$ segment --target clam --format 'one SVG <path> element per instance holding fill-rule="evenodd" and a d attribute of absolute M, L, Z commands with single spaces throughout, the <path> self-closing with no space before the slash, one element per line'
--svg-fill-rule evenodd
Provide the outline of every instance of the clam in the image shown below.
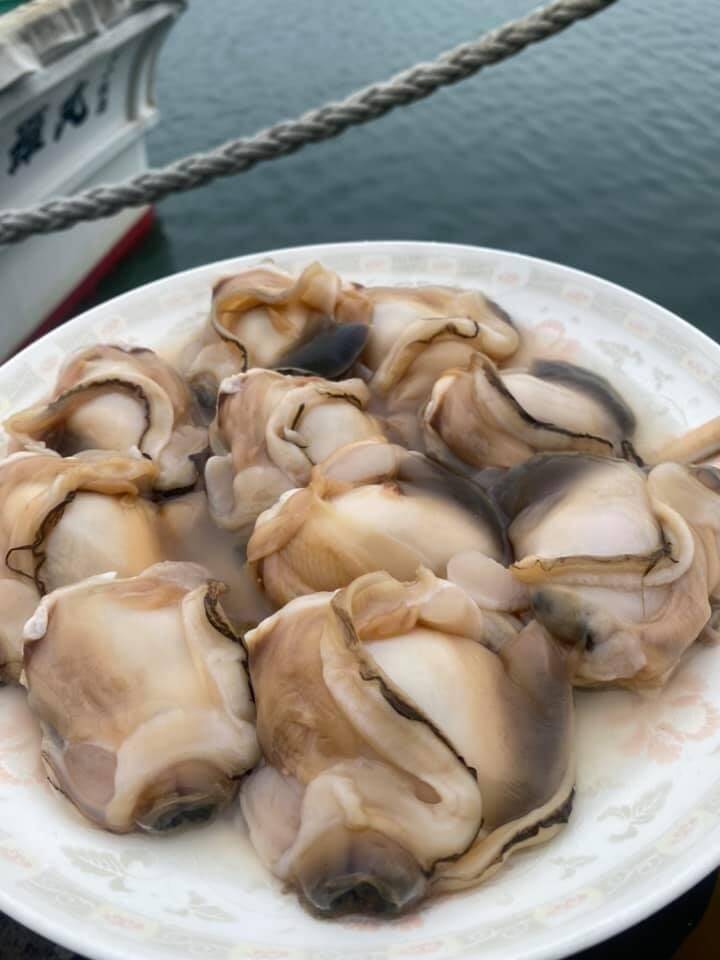
<path fill-rule="evenodd" d="M 348 373 L 360 356 L 368 339 L 369 327 L 363 323 L 347 323 L 334 326 L 318 334 L 306 343 L 302 343 L 289 351 L 276 362 L 275 369 L 285 373 L 298 375 L 315 375 L 331 380 L 339 379 Z"/>
<path fill-rule="evenodd" d="M 218 526 L 211 517 L 207 496 L 203 490 L 196 490 L 174 498 L 163 500 L 157 507 L 156 519 L 163 555 L 167 560 L 190 561 L 207 567 L 214 579 L 221 580 L 229 588 L 223 596 L 223 607 L 238 630 L 243 631 L 255 626 L 273 611 L 274 607 L 263 593 L 246 561 L 244 548 L 236 533 Z"/>
<path fill-rule="evenodd" d="M 201 395 L 212 396 L 224 377 L 256 367 L 301 367 L 302 371 L 335 377 L 348 371 L 364 342 L 365 333 L 357 328 L 368 323 L 371 307 L 361 287 L 343 282 L 338 275 L 314 262 L 295 277 L 269 265 L 249 269 L 218 281 L 214 286 L 207 342 L 188 366 L 188 376 Z M 352 330 L 335 338 L 331 332 L 337 324 L 352 325 Z M 310 344 L 315 337 L 326 338 L 313 348 Z"/>
<path fill-rule="evenodd" d="M 488 576 L 493 582 L 493 605 L 498 609 L 514 609 L 527 603 L 522 590 L 502 565 L 507 559 L 507 545 L 500 517 L 485 492 L 469 480 L 456 475 L 418 453 L 410 453 L 400 446 L 369 440 L 344 446 L 312 471 L 309 486 L 284 493 L 276 504 L 259 516 L 248 544 L 247 556 L 268 596 L 279 605 L 304 594 L 341 588 L 362 574 L 383 569 L 399 579 L 410 580 L 421 565 L 444 577 L 455 562 L 466 585 L 480 598 Z"/>
<path fill-rule="evenodd" d="M 0 677 L 16 680 L 20 670 L 22 626 L 43 593 L 111 569 L 123 576 L 133 576 L 163 558 L 155 527 L 154 506 L 139 495 L 150 489 L 156 477 L 156 467 L 147 459 L 106 454 L 83 454 L 67 459 L 49 451 L 15 453 L 0 464 L 0 549 L 1 553 L 0 594 L 3 599 L 3 621 L 0 631 Z"/>
<path fill-rule="evenodd" d="M 720 469 L 707 465 L 686 465 L 671 463 L 663 463 L 656 466 L 649 472 L 648 487 L 652 496 L 680 515 L 692 530 L 695 546 L 694 563 L 699 570 L 703 570 L 711 613 L 698 639 L 714 643 L 720 640 L 719 624 L 720 600 Z"/>
<path fill-rule="evenodd" d="M 614 684 L 634 688 L 662 685 L 710 620 L 711 610 L 708 598 L 716 587 L 719 567 L 717 534 L 720 529 L 717 494 L 684 466 L 664 464 L 648 473 L 626 461 L 575 454 L 544 454 L 508 472 L 496 489 L 496 496 L 510 522 L 508 534 L 516 556 L 511 572 L 529 591 L 533 615 L 569 650 L 574 667 L 574 681 L 580 685 Z"/>
<path fill-rule="evenodd" d="M 542 451 L 575 451 L 610 457 L 634 456 L 631 442 L 636 419 L 624 400 L 608 381 L 594 372 L 567 362 L 552 360 L 537 360 L 527 369 L 498 369 L 487 356 L 474 354 L 468 369 L 449 370 L 437 379 L 423 415 L 423 430 L 427 450 L 440 459 L 453 464 L 461 462 L 475 468 L 516 466 Z"/>
<path fill-rule="evenodd" d="M 696 641 L 720 643 L 720 470 L 706 461 L 720 449 L 720 417 L 636 455 L 634 413 L 615 387 L 593 371 L 564 361 L 541 359 L 520 367 L 520 334 L 507 312 L 479 292 L 449 287 L 361 287 L 314 262 L 296 276 L 264 264 L 216 282 L 208 326 L 182 353 L 183 376 L 150 350 L 101 345 L 81 350 L 64 364 L 50 398 L 8 419 L 12 454 L 0 463 L 0 680 L 22 683 L 42 730 L 42 757 L 49 780 L 86 818 L 107 830 L 162 832 L 209 819 L 238 795 L 253 845 L 266 866 L 317 916 L 355 912 L 397 915 L 429 895 L 470 887 L 493 874 L 515 850 L 551 838 L 571 816 L 574 778 L 572 686 L 660 687 Z"/>
<path fill-rule="evenodd" d="M 399 438 L 406 444 L 418 446 L 417 412 L 426 402 L 437 378 L 449 369 L 465 367 L 478 351 L 498 361 L 508 359 L 519 346 L 519 335 L 508 314 L 494 302 L 478 292 L 444 287 L 423 286 L 419 287 L 368 287 L 364 292 L 372 303 L 373 310 L 368 342 L 362 358 L 365 365 L 372 371 L 371 388 L 394 417 Z"/>
<path fill-rule="evenodd" d="M 690 429 L 679 435 L 668 439 L 653 450 L 648 457 L 648 461 L 652 463 L 675 462 L 685 464 L 695 464 L 708 460 L 717 455 L 720 450 L 720 417 L 714 417 L 696 427 Z"/>
<path fill-rule="evenodd" d="M 17 449 L 42 443 L 66 456 L 88 450 L 99 449 L 127 453 L 137 449 L 158 467 L 154 486 L 165 492 L 192 486 L 198 477 L 194 460 L 207 446 L 207 431 L 194 423 L 193 396 L 181 376 L 150 349 L 100 345 L 84 349 L 73 355 L 62 368 L 50 398 L 10 417 L 4 424 Z"/>
<path fill-rule="evenodd" d="M 22 632 L 25 623 L 34 611 L 39 599 L 39 595 L 33 584 L 6 575 L 4 569 L 0 581 L 0 609 L 2 609 L 2 618 L 0 622 L 0 684 L 7 682 L 18 682 L 22 669 Z"/>
<path fill-rule="evenodd" d="M 313 465 L 323 461 L 340 446 L 354 441 L 384 437 L 379 422 L 365 410 L 369 397 L 368 387 L 358 378 L 334 383 L 317 377 L 286 376 L 269 370 L 254 369 L 223 381 L 218 398 L 217 413 L 210 430 L 213 455 L 206 464 L 205 479 L 211 513 L 217 524 L 224 528 L 248 534 L 258 515 L 272 504 L 287 490 L 308 484 Z"/>
<path fill-rule="evenodd" d="M 257 731 L 265 762 L 243 784 L 241 802 L 255 848 L 274 873 L 297 890 L 305 907 L 325 917 L 356 911 L 395 914 L 409 907 L 429 892 L 469 887 L 500 866 L 515 849 L 550 838 L 569 817 L 573 792 L 572 699 L 564 662 L 553 642 L 536 622 L 524 627 L 513 618 L 480 610 L 459 588 L 423 570 L 415 582 L 402 584 L 384 572 L 365 575 L 337 593 L 321 593 L 294 600 L 247 635 L 250 672 L 258 704 Z"/>
<path fill-rule="evenodd" d="M 235 795 L 238 780 L 258 759 L 252 698 L 245 666 L 245 653 L 220 605 L 221 584 L 211 580 L 203 568 L 190 564 L 164 563 L 126 580 L 102 575 L 56 591 L 44 598 L 25 628 L 23 681 L 28 690 L 28 703 L 42 725 L 42 756 L 50 781 L 88 818 L 108 830 L 121 833 L 136 829 L 156 832 L 206 820 Z"/>

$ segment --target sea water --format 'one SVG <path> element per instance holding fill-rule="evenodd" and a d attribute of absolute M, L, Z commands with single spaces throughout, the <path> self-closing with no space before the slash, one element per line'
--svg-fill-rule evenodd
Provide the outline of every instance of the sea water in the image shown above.
<path fill-rule="evenodd" d="M 217 259 L 296 244 L 365 239 L 411 239 L 461 242 L 516 250 L 586 269 L 650 297 L 711 334 L 720 337 L 720 99 L 717 95 L 717 50 L 720 45 L 720 3 L 692 0 L 637 0 L 619 3 L 562 34 L 429 99 L 327 142 L 199 190 L 171 197 L 158 206 L 160 221 L 148 242 L 98 291 L 101 299 L 169 273 Z M 429 0 L 346 0 L 342 3 L 194 1 L 172 31 L 157 66 L 157 95 L 162 120 L 150 137 L 150 161 L 156 166 L 287 118 L 435 55 L 535 6 L 535 0 Z"/>

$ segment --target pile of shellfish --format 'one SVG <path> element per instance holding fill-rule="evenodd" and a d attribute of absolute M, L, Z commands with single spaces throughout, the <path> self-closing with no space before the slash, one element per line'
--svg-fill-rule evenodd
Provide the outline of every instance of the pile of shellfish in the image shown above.
<path fill-rule="evenodd" d="M 315 263 L 293 277 L 270 265 L 247 270 L 215 284 L 209 320 L 172 362 L 149 349 L 107 343 L 84 348 L 67 358 L 48 397 L 5 421 L 10 453 L 0 464 L 0 675 L 6 684 L 21 684 L 42 730 L 42 758 L 50 783 L 86 818 L 106 830 L 161 832 L 206 821 L 229 804 L 240 804 L 257 856 L 316 914 L 399 913 L 429 895 L 475 885 L 522 847 L 551 839 L 571 815 L 574 781 L 573 687 L 660 688 L 692 644 L 717 640 L 720 586 L 720 472 L 710 462 L 720 445 L 717 421 L 643 450 L 634 413 L 622 393 L 596 372 L 553 357 L 526 357 L 522 322 L 478 291 L 436 286 L 364 288 Z"/>

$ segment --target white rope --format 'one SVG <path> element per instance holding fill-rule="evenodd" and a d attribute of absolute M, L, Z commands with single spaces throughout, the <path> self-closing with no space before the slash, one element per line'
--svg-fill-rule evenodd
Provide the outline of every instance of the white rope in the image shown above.
<path fill-rule="evenodd" d="M 114 215 L 125 208 L 143 206 L 159 200 L 172 193 L 189 190 L 219 178 L 247 171 L 256 164 L 295 152 L 307 144 L 333 138 L 353 126 L 369 122 L 399 107 L 426 98 L 437 90 L 472 76 L 485 67 L 502 61 L 611 5 L 617 0 L 556 0 L 522 18 L 507 23 L 483 35 L 476 41 L 464 44 L 442 54 L 432 62 L 419 64 L 392 77 L 389 81 L 373 84 L 338 102 L 332 102 L 306 113 L 294 120 L 280 122 L 250 137 L 233 140 L 211 151 L 191 155 L 163 168 L 152 170 L 115 185 L 94 187 L 70 197 L 55 199 L 39 205 L 0 213 L 0 244 L 16 243 L 34 234 L 62 230 L 82 221 L 90 221 Z"/>

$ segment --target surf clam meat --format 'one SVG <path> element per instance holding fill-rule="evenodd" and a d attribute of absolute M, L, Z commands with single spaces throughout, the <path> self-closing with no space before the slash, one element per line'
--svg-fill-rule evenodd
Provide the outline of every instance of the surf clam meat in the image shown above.
<path fill-rule="evenodd" d="M 24 675 L 30 706 L 43 728 L 42 757 L 51 782 L 88 818 L 114 833 L 134 830 L 163 831 L 188 822 L 203 821 L 233 798 L 238 780 L 258 759 L 253 706 L 242 647 L 222 611 L 219 597 L 223 587 L 196 565 L 167 563 L 154 566 L 136 578 L 123 579 L 101 576 L 56 591 L 45 597 L 25 628 Z"/>
<path fill-rule="evenodd" d="M 214 577 L 227 585 L 228 589 L 223 596 L 223 608 L 240 633 L 255 626 L 275 609 L 261 589 L 245 558 L 245 553 L 241 539 L 232 531 L 217 526 L 210 513 L 208 499 L 203 490 L 195 490 L 180 496 L 164 500 L 157 505 L 157 527 L 165 560 L 188 561 L 208 567 Z"/>
<path fill-rule="evenodd" d="M 257 733 L 266 762 L 244 783 L 241 800 L 255 848 L 276 875 L 296 888 L 307 907 L 323 916 L 361 911 L 393 914 L 403 910 L 432 890 L 457 889 L 476 882 L 503 862 L 516 848 L 549 838 L 569 817 L 574 777 L 572 753 L 572 699 L 564 663 L 553 642 L 536 622 L 524 627 L 512 618 L 482 611 L 457 587 L 424 571 L 414 583 L 401 583 L 384 573 L 367 574 L 336 594 L 322 593 L 294 600 L 247 635 L 250 671 L 258 702 Z"/>
<path fill-rule="evenodd" d="M 276 362 L 274 369 L 292 375 L 316 375 L 331 380 L 336 380 L 346 376 L 359 358 L 368 339 L 369 328 L 366 324 L 358 322 L 332 326 L 316 335 L 309 341 L 291 349 Z"/>
<path fill-rule="evenodd" d="M 1 675 L 6 679 L 18 678 L 22 624 L 29 616 L 43 593 L 111 569 L 123 576 L 132 576 L 164 558 L 155 527 L 154 506 L 140 496 L 151 488 L 158 471 L 148 459 L 90 452 L 67 459 L 49 451 L 15 453 L 0 463 L 0 548 L 2 560 L 0 595 L 3 599 L 3 621 L 0 630 L 0 661 L 5 665 Z"/>
<path fill-rule="evenodd" d="M 696 641 L 720 642 L 720 470 L 706 461 L 720 449 L 720 417 L 671 440 L 651 435 L 611 384 L 593 371 L 558 359 L 532 359 L 533 345 L 498 304 L 476 291 L 447 287 L 362 287 L 315 263 L 293 276 L 268 263 L 219 280 L 213 289 L 211 319 L 189 344 L 173 346 L 182 374 L 151 351 L 99 344 L 70 356 L 49 399 L 8 419 L 12 454 L 0 463 L 0 680 L 24 683 L 43 732 L 43 759 L 50 779 L 90 821 L 114 832 L 159 831 L 206 819 L 235 798 L 238 790 L 253 845 L 264 862 L 314 914 L 401 913 L 426 896 L 478 884 L 519 848 L 551 838 L 571 814 L 574 776 L 572 686 L 659 687 Z"/>
<path fill-rule="evenodd" d="M 276 501 L 284 491 L 308 484 L 312 467 L 325 459 L 339 447 L 358 440 L 384 437 L 379 421 L 365 411 L 369 398 L 368 388 L 360 379 L 352 379 L 335 383 L 316 377 L 296 377 L 261 369 L 254 369 L 224 380 L 219 391 L 216 417 L 209 429 L 213 454 L 206 464 L 205 479 L 211 512 L 216 522 L 223 528 L 249 533 L 257 516 Z"/>
<path fill-rule="evenodd" d="M 717 644 L 720 638 L 720 514 L 720 472 L 717 467 L 706 465 L 684 465 L 672 463 L 662 463 L 651 469 L 648 478 L 648 487 L 653 497 L 677 512 L 688 525 L 693 534 L 695 549 L 693 561 L 699 569 L 704 569 L 711 614 L 698 639 Z"/>
<path fill-rule="evenodd" d="M 465 367 L 478 350 L 496 360 L 505 360 L 513 354 L 519 343 L 519 334 L 506 312 L 479 292 L 445 287 L 420 286 L 416 287 L 367 287 L 364 292 L 374 305 L 368 340 L 362 360 L 372 373 L 369 387 L 384 405 L 401 441 L 417 448 L 420 436 L 417 414 L 428 398 L 436 379 L 448 369 Z"/>
<path fill-rule="evenodd" d="M 399 365 L 406 367 L 422 352 L 421 346 L 446 344 L 445 348 L 433 350 L 434 366 L 441 371 L 458 365 L 453 360 L 463 339 L 495 360 L 505 360 L 514 353 L 520 342 L 519 334 L 509 315 L 496 303 L 477 291 L 442 286 L 392 287 L 365 287 L 363 293 L 372 303 L 372 319 L 368 343 L 364 355 L 364 362 L 375 372 L 378 389 L 388 388 Z M 453 330 L 451 321 L 459 319 L 471 321 Z M 423 344 L 423 332 L 433 339 L 429 344 Z"/>
<path fill-rule="evenodd" d="M 67 457 L 88 450 L 99 449 L 127 453 L 137 450 L 157 465 L 156 489 L 167 491 L 192 486 L 198 477 L 194 458 L 207 447 L 207 430 L 195 423 L 192 394 L 181 375 L 152 351 L 144 348 L 98 345 L 81 350 L 70 358 L 62 368 L 50 398 L 10 417 L 4 424 L 17 449 L 41 442 Z"/>
<path fill-rule="evenodd" d="M 292 352 L 338 324 L 365 325 L 370 318 L 371 305 L 360 287 L 343 282 L 337 274 L 313 262 L 297 278 L 270 265 L 252 268 L 218 281 L 214 286 L 207 343 L 189 365 L 188 376 L 201 391 L 212 394 L 224 377 L 256 367 L 297 367 L 303 360 L 293 359 Z M 364 341 L 355 331 L 338 348 L 343 359 L 350 352 L 356 356 Z M 325 363 L 332 352 L 326 349 L 321 356 Z M 344 373 L 352 361 L 338 373 Z M 325 375 L 326 370 L 316 370 Z"/>
<path fill-rule="evenodd" d="M 0 684 L 18 682 L 22 669 L 22 632 L 25 623 L 34 611 L 39 599 L 38 593 L 33 584 L 7 575 L 4 569 L 0 582 L 0 609 L 2 609 L 2 617 L 0 621 Z"/>
<path fill-rule="evenodd" d="M 421 455 L 392 444 L 364 440 L 341 448 L 313 471 L 307 488 L 290 491 L 258 518 L 246 551 L 268 596 L 278 605 L 304 594 L 343 587 L 364 573 L 383 569 L 399 579 L 411 579 L 421 564 L 444 576 L 452 559 L 462 557 L 464 580 L 471 582 L 492 576 L 496 591 L 495 604 L 499 609 L 516 609 L 519 586 L 501 565 L 507 558 L 507 545 L 500 516 L 483 490 L 467 479 L 458 477 Z"/>
<path fill-rule="evenodd" d="M 512 467 L 543 451 L 577 451 L 603 456 L 619 457 L 633 453 L 631 441 L 635 428 L 634 414 L 616 390 L 603 378 L 591 371 L 563 361 L 536 360 L 528 369 L 498 369 L 485 355 L 475 354 L 468 369 L 447 371 L 436 380 L 423 417 L 426 448 L 440 459 L 454 463 L 460 461 L 473 467 Z"/>
<path fill-rule="evenodd" d="M 510 522 L 508 533 L 517 558 L 511 573 L 529 589 L 533 615 L 572 652 L 575 682 L 582 685 L 615 684 L 630 687 L 658 686 L 664 683 L 710 619 L 709 595 L 716 588 L 718 573 L 718 495 L 680 465 L 660 465 L 648 473 L 625 461 L 574 454 L 540 455 L 506 474 L 495 493 Z"/>
<path fill-rule="evenodd" d="M 720 417 L 714 417 L 694 428 L 688 430 L 678 436 L 668 439 L 651 452 L 648 458 L 648 462 L 655 463 L 674 462 L 684 464 L 697 464 L 709 460 L 717 455 L 720 450 Z"/>

